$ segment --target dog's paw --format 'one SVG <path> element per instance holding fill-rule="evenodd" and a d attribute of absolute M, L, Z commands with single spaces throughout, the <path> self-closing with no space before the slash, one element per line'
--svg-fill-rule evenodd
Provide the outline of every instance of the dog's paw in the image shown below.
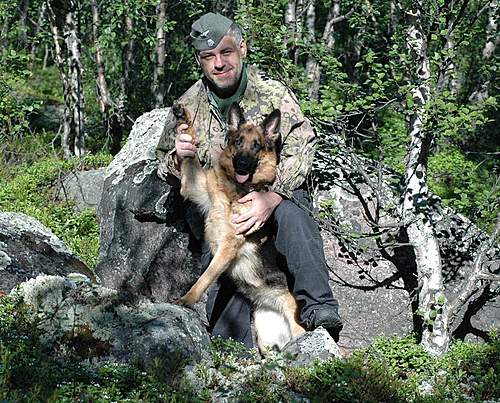
<path fill-rule="evenodd" d="M 175 301 L 176 304 L 187 307 L 193 307 L 197 300 L 195 297 L 188 293 L 189 294 L 186 294 Z"/>

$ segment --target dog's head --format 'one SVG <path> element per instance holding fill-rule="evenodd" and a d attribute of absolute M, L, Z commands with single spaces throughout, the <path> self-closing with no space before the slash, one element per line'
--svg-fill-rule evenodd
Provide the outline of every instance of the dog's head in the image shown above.
<path fill-rule="evenodd" d="M 279 110 L 275 110 L 268 115 L 260 125 L 257 125 L 247 122 L 244 117 L 243 112 L 237 103 L 233 103 L 230 108 L 228 118 L 228 144 L 222 153 L 220 162 L 227 175 L 239 184 L 243 184 L 252 183 L 252 180 L 256 173 L 263 166 L 267 164 L 275 168 L 279 152 L 280 142 L 279 125 L 280 127 L 281 114 Z M 274 172 L 273 177 L 268 179 L 270 183 L 274 180 Z"/>

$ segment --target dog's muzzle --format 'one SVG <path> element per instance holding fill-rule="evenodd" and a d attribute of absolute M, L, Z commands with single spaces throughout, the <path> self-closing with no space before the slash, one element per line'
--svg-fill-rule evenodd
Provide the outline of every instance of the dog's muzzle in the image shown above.
<path fill-rule="evenodd" d="M 254 157 L 249 155 L 243 154 L 236 154 L 233 158 L 233 165 L 235 172 L 235 178 L 238 183 L 245 183 L 253 173 L 254 173 L 258 163 L 258 160 Z"/>

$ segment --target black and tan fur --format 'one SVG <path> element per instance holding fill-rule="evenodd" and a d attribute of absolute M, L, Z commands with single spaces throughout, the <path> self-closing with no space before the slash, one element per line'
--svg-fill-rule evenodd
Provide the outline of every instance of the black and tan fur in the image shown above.
<path fill-rule="evenodd" d="M 266 118 L 261 126 L 247 123 L 238 104 L 232 104 L 228 117 L 229 135 L 228 145 L 223 149 L 216 165 L 210 169 L 202 169 L 197 157 L 183 159 L 181 165 L 181 194 L 196 204 L 205 216 L 205 237 L 209 244 L 213 257 L 209 266 L 192 287 L 179 301 L 186 305 L 192 305 L 198 301 L 206 290 L 222 273 L 226 272 L 245 296 L 252 302 L 255 329 L 259 348 L 262 352 L 274 348 L 280 348 L 290 340 L 304 332 L 298 321 L 298 307 L 295 299 L 288 289 L 285 275 L 278 268 L 270 269 L 264 265 L 260 247 L 266 237 L 262 229 L 247 237 L 237 235 L 231 220 L 233 215 L 242 213 L 250 207 L 251 202 L 243 204 L 236 201 L 253 190 L 263 189 L 275 180 L 278 157 L 277 145 L 279 136 L 280 112 L 276 109 Z M 183 106 L 175 105 L 174 112 L 179 124 L 186 123 L 189 127 L 188 132 L 194 139 L 195 134 L 192 128 L 189 113 Z M 242 178 L 249 178 L 241 184 Z"/>

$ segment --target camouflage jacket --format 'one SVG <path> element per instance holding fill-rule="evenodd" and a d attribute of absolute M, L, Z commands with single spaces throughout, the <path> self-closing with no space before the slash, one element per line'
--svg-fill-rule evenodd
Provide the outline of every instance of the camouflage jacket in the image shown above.
<path fill-rule="evenodd" d="M 315 134 L 309 122 L 303 115 L 296 99 L 292 93 L 282 84 L 266 77 L 254 67 L 247 67 L 248 81 L 246 89 L 240 104 L 244 112 L 246 119 L 259 125 L 267 115 L 275 109 L 281 109 L 281 123 L 280 130 L 282 138 L 282 149 L 276 179 L 270 190 L 291 199 L 292 192 L 303 184 L 312 167 L 316 138 Z M 210 100 L 206 85 L 203 80 L 199 80 L 184 94 L 177 100 L 190 111 L 199 141 L 198 155 L 204 167 L 211 167 L 217 159 L 226 140 L 226 124 L 214 102 Z M 170 112 L 157 148 L 157 158 L 166 165 L 169 177 L 167 179 L 169 183 L 175 186 L 179 185 L 180 172 L 176 169 L 174 161 L 176 131 L 175 133 L 176 122 L 172 112 Z"/>

